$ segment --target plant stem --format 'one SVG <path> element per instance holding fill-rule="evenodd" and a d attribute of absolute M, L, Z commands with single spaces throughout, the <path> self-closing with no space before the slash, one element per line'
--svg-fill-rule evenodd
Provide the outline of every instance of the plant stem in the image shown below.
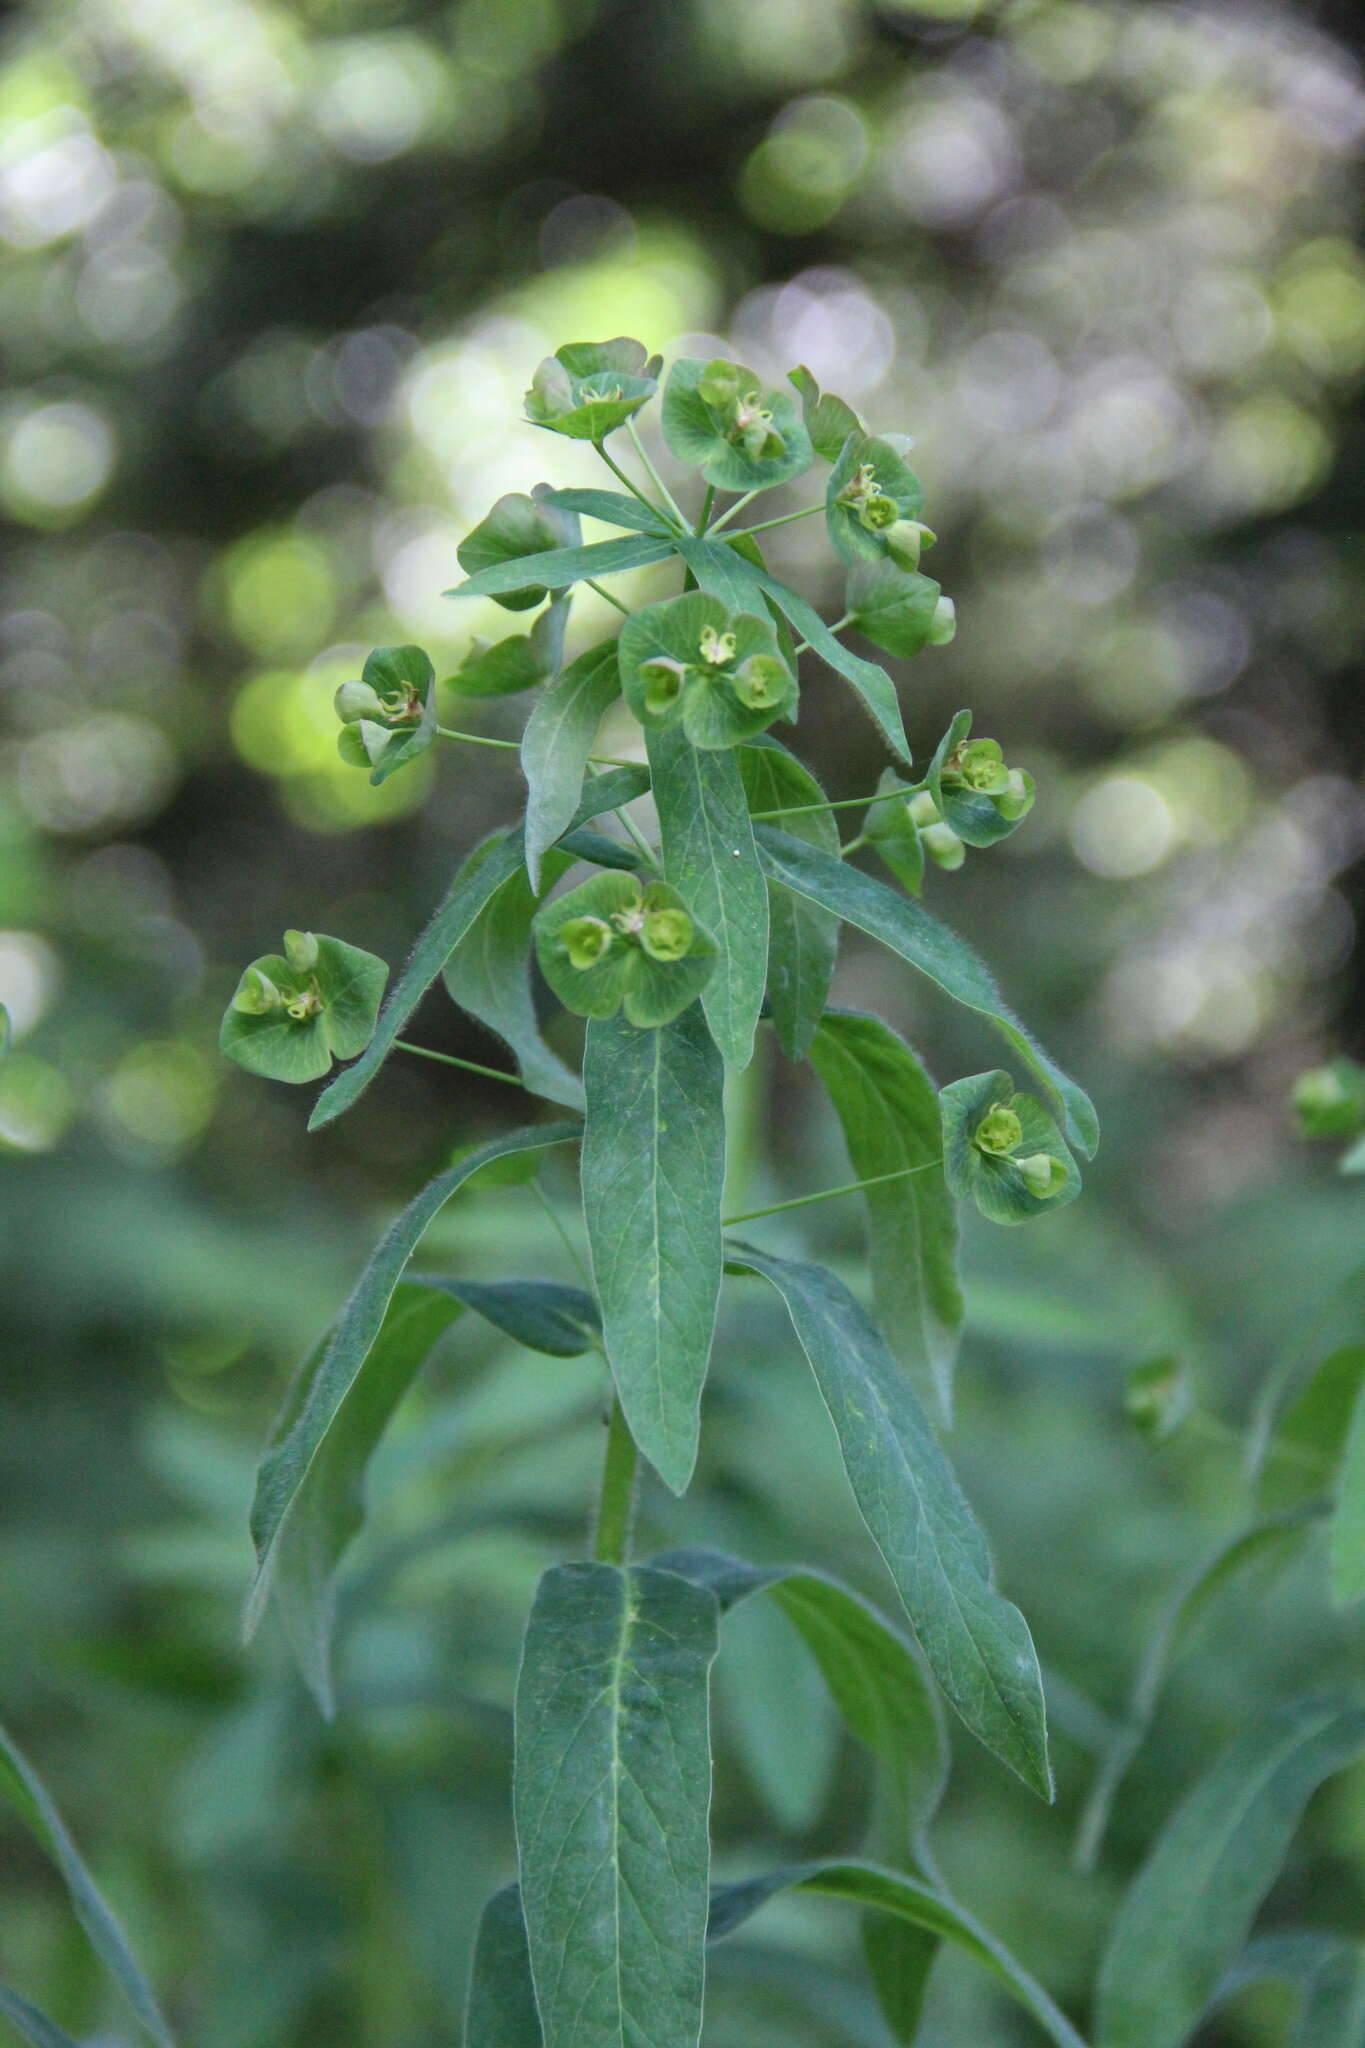
<path fill-rule="evenodd" d="M 701 510 L 694 530 L 699 535 L 705 534 L 707 528 L 716 495 L 716 489 L 715 485 L 709 485 L 705 494 Z"/>
<path fill-rule="evenodd" d="M 840 845 L 839 856 L 843 860 L 849 857 L 868 843 L 868 835 L 864 832 Z"/>
<path fill-rule="evenodd" d="M 618 807 L 613 810 L 612 814 L 622 826 L 638 851 L 651 868 L 657 868 L 658 862 L 657 855 L 643 834 L 623 809 Z"/>
<path fill-rule="evenodd" d="M 622 1566 L 627 1560 L 634 1506 L 637 1452 L 617 1396 L 613 1391 L 602 1470 L 594 1542 L 594 1556 L 598 1562 Z"/>
<path fill-rule="evenodd" d="M 630 608 L 618 600 L 597 581 L 591 578 L 582 579 L 587 587 L 593 591 L 624 616 L 630 616 Z"/>
<path fill-rule="evenodd" d="M 548 1196 L 538 1176 L 530 1184 L 532 1190 L 556 1232 L 571 1262 L 587 1290 L 592 1292 L 591 1279 L 584 1261 L 569 1235 L 562 1218 Z"/>
<path fill-rule="evenodd" d="M 708 532 L 713 534 L 719 531 L 760 494 L 761 490 L 751 490 L 742 496 L 708 528 Z"/>
<path fill-rule="evenodd" d="M 920 1173 L 942 1165 L 941 1159 L 913 1167 L 904 1168 L 791 1199 L 752 1211 L 724 1218 L 723 1227 L 728 1228 L 794 1209 L 818 1203 L 884 1183 Z"/>
<path fill-rule="evenodd" d="M 738 531 L 732 538 L 738 538 L 742 534 L 757 534 L 779 526 L 806 518 L 825 510 L 823 502 L 769 519 Z"/>
<path fill-rule="evenodd" d="M 437 725 L 436 730 L 440 736 L 467 743 L 505 750 L 519 751 L 520 743 L 500 739 L 447 728 Z"/>
<path fill-rule="evenodd" d="M 640 489 L 607 451 L 604 443 L 596 441 L 592 444 L 601 458 L 617 478 L 636 499 L 656 516 L 663 520 L 666 525 L 671 523 L 663 510 Z"/>
<path fill-rule="evenodd" d="M 525 1085 L 518 1076 L 505 1072 L 459 1057 L 446 1054 L 396 1038 L 393 1042 L 395 1049 L 525 1089 Z"/>
<path fill-rule="evenodd" d="M 904 797 L 909 793 L 905 788 L 898 788 L 869 796 L 797 806 L 789 806 L 779 810 L 762 811 L 751 814 L 751 822 L 775 821 L 785 817 L 819 812 L 861 808 Z"/>
<path fill-rule="evenodd" d="M 851 624 L 856 614 L 847 612 L 842 618 L 829 624 L 828 631 L 832 634 L 837 634 Z M 799 641 L 793 651 L 796 656 L 810 650 L 812 643 L 808 641 Z"/>
<path fill-rule="evenodd" d="M 685 530 L 688 526 L 688 522 L 668 487 L 654 465 L 632 419 L 626 419 L 626 430 L 647 475 L 680 525 Z"/>

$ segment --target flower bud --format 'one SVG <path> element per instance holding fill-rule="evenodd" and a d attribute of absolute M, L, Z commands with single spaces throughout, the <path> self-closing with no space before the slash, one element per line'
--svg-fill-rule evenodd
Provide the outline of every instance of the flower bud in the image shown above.
<path fill-rule="evenodd" d="M 935 823 L 923 830 L 922 839 L 926 850 L 937 865 L 948 871 L 953 871 L 961 867 L 965 859 L 965 844 L 947 823 Z"/>
<path fill-rule="evenodd" d="M 605 921 L 590 915 L 569 920 L 557 935 L 572 967 L 581 971 L 592 968 L 605 956 L 616 942 L 616 935 Z"/>
<path fill-rule="evenodd" d="M 761 653 L 749 656 L 739 667 L 734 677 L 734 688 L 741 701 L 750 709 L 768 709 L 779 704 L 788 690 L 790 678 L 785 665 L 778 657 Z"/>
<path fill-rule="evenodd" d="M 883 534 L 888 553 L 897 565 L 911 572 L 918 569 L 922 547 L 934 544 L 936 536 L 932 530 L 917 520 L 897 519 Z"/>
<path fill-rule="evenodd" d="M 386 709 L 384 702 L 371 685 L 360 680 L 344 682 L 336 692 L 333 700 L 335 711 L 344 724 L 352 724 L 362 719 L 380 720 L 384 717 Z"/>
<path fill-rule="evenodd" d="M 1009 771 L 1004 763 L 1002 750 L 997 742 L 991 739 L 980 739 L 969 743 L 960 748 L 953 765 L 967 787 L 978 793 L 993 795 L 1006 791 L 1009 784 Z"/>
<path fill-rule="evenodd" d="M 929 631 L 927 644 L 933 646 L 946 645 L 954 639 L 956 631 L 956 614 L 954 600 L 941 595 L 936 604 Z"/>
<path fill-rule="evenodd" d="M 1021 820 L 1033 807 L 1036 793 L 1033 778 L 1025 771 L 1009 768 L 1005 788 L 992 794 L 997 809 L 1001 816 L 1011 823 Z"/>
<path fill-rule="evenodd" d="M 1058 1193 L 1067 1185 L 1068 1175 L 1063 1162 L 1045 1153 L 1038 1153 L 1014 1161 L 1028 1191 L 1035 1199 L 1046 1200 Z"/>
<path fill-rule="evenodd" d="M 996 1157 L 1006 1157 L 1022 1142 L 1023 1128 L 1019 1116 L 1005 1104 L 995 1103 L 989 1110 L 973 1134 L 973 1142 L 979 1150 Z"/>
<path fill-rule="evenodd" d="M 667 907 L 645 912 L 639 936 L 643 949 L 652 959 L 666 962 L 681 960 L 691 951 L 694 932 L 693 921 L 687 912 L 677 908 Z"/>
<path fill-rule="evenodd" d="M 922 790 L 908 800 L 907 809 L 910 819 L 918 828 L 925 829 L 941 822 L 941 815 L 932 793 L 927 790 Z"/>
<path fill-rule="evenodd" d="M 316 968 L 319 957 L 319 943 L 314 933 L 287 929 L 283 936 L 285 954 L 290 966 L 300 973 L 307 973 Z"/>
<path fill-rule="evenodd" d="M 245 969 L 231 1002 L 232 1009 L 247 1015 L 264 1015 L 283 1006 L 284 998 L 275 983 L 261 970 L 253 966 Z"/>
<path fill-rule="evenodd" d="M 656 716 L 665 714 L 676 702 L 683 688 L 688 672 L 685 665 L 669 657 L 660 656 L 643 663 L 640 672 L 645 684 L 644 697 L 646 711 Z"/>
<path fill-rule="evenodd" d="M 713 359 L 704 369 L 697 385 L 698 394 L 707 404 L 723 411 L 739 397 L 741 374 L 738 366 L 723 359 Z"/>

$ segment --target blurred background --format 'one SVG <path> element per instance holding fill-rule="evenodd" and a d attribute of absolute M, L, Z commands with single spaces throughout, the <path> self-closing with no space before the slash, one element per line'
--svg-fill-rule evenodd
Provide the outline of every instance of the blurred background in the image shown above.
<path fill-rule="evenodd" d="M 450 746 L 376 790 L 336 757 L 332 692 L 375 643 L 418 640 L 447 674 L 475 632 L 510 628 L 492 605 L 452 606 L 456 543 L 501 491 L 594 480 L 592 453 L 518 423 L 535 362 L 560 341 L 631 333 L 666 353 L 731 351 L 772 379 L 802 361 L 881 429 L 913 432 L 957 642 L 896 670 L 917 758 L 965 702 L 1041 789 L 1018 836 L 926 886 L 1099 1104 L 1107 1135 L 1084 1202 L 1030 1231 L 969 1233 L 970 1319 L 953 1452 L 1050 1672 L 1062 1797 L 1047 1812 L 962 1739 L 939 1842 L 952 1881 L 1077 2015 L 1120 1889 L 1174 1798 L 1263 1700 L 1360 1674 L 1360 1625 L 1328 1607 L 1319 1551 L 1228 1595 L 1179 1664 L 1091 1874 L 1070 1857 L 1077 1812 L 1153 1621 L 1186 1570 L 1252 1512 L 1235 1434 L 1268 1370 L 1360 1333 L 1336 1292 L 1361 1257 L 1362 1199 L 1294 1135 L 1286 1092 L 1301 1067 L 1363 1045 L 1362 390 L 1365 358 L 1360 21 L 1349 5 L 1143 5 L 1140 0 L 311 0 L 46 0 L 9 11 L 0 42 L 0 511 L 8 524 L 0 580 L 0 989 L 16 1031 L 0 1075 L 6 1360 L 0 1391 L 0 1710 L 36 1758 L 197 2048 L 430 2048 L 457 2040 L 469 1937 L 483 1896 L 510 1871 L 510 1702 L 520 1630 L 539 1569 L 580 1544 L 599 1437 L 596 1376 L 463 1327 L 385 1447 L 343 1605 L 341 1716 L 322 1726 L 270 1638 L 237 1648 L 253 1459 L 282 1388 L 388 1214 L 459 1145 L 506 1124 L 505 1090 L 397 1060 L 351 1116 L 308 1140 L 306 1093 L 253 1081 L 218 1058 L 216 1024 L 240 968 L 292 925 L 336 933 L 399 961 L 461 854 L 521 799 L 513 757 Z M 646 1497 L 647 1533 L 824 1560 L 876 1596 L 884 1591 L 788 1333 L 739 1287 L 718 1350 L 697 1504 Z M 868 1788 L 782 1622 L 739 1614 L 718 1677 L 718 1865 L 727 1876 L 855 1843 Z M 838 1907 L 776 1905 L 716 1956 L 708 2048 L 884 2042 Z M 126 2039 L 48 1869 L 0 1819 L 0 1975 L 101 2043 Z M 746 1146 L 739 1171 L 754 1204 L 848 1177 L 827 1106 L 770 1048 L 736 1109 L 750 1130 L 776 1113 L 775 1151 Z M 1359 1930 L 1365 1908 L 1365 1792 L 1345 1779 L 1317 1800 L 1267 1919 Z M 425 1255 L 454 1273 L 570 1272 L 541 1210 L 517 1189 L 449 1208 Z M 887 1014 L 945 1078 L 995 1063 L 995 1049 L 889 961 L 846 942 L 839 995 Z M 836 678 L 811 671 L 796 746 L 838 797 L 872 790 L 884 757 Z M 1029 2040 L 982 1979 L 949 1958 L 936 1971 L 924 2039 L 938 2048 Z M 1196 1420 L 1156 1450 L 1124 1418 L 1126 1369 L 1167 1352 L 1193 1377 Z M 843 1202 L 762 1231 L 858 1271 L 859 1216 Z M 838 612 L 842 591 L 814 520 L 774 535 L 773 565 Z M 425 1043 L 498 1065 L 504 1052 L 436 991 L 418 1021 Z M 1278 2043 L 1285 2008 L 1243 1997 L 1200 2040 Z M 446 721 L 515 739 L 526 700 L 453 704 Z M 575 605 L 577 645 L 609 628 L 592 597 Z"/>

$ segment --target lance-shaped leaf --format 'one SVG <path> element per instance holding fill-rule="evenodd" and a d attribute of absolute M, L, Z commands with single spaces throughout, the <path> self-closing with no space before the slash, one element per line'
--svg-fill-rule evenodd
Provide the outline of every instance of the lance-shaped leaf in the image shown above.
<path fill-rule="evenodd" d="M 595 488 L 546 488 L 543 492 L 544 502 L 564 510 L 630 530 L 664 537 L 672 533 L 672 523 L 665 513 L 628 494 Z"/>
<path fill-rule="evenodd" d="M 413 1012 L 454 950 L 496 891 L 517 872 L 523 856 L 519 833 L 499 832 L 480 843 L 458 870 L 445 897 L 419 937 L 385 1003 L 364 1054 L 323 1091 L 310 1117 L 309 1130 L 318 1129 L 352 1106 L 376 1074 Z"/>
<path fill-rule="evenodd" d="M 708 1894 L 711 1771 L 707 1681 L 717 1639 L 717 1603 L 708 1591 L 657 1568 L 580 1564 L 553 1568 L 541 1581 L 527 1632 L 517 1690 L 514 1802 L 525 1923 L 545 2048 L 694 2048 L 700 2033 Z"/>
<path fill-rule="evenodd" d="M 679 535 L 673 544 L 701 590 L 717 598 L 732 612 L 753 612 L 759 609 L 762 593 L 752 573 L 754 569 L 763 570 L 763 559 L 756 540 L 735 535 L 728 540 Z"/>
<path fill-rule="evenodd" d="M 804 421 L 817 456 L 830 463 L 837 461 L 851 434 L 861 436 L 864 430 L 861 419 L 847 402 L 833 393 L 821 393 L 818 382 L 808 368 L 800 365 L 789 373 L 789 380 L 800 395 Z"/>
<path fill-rule="evenodd" d="M 943 1132 L 937 1092 L 914 1053 L 890 1028 L 875 1017 L 840 1011 L 826 1014 L 810 1045 L 810 1058 L 831 1096 L 857 1177 L 866 1180 L 898 1174 L 864 1190 L 869 1226 L 869 1255 L 873 1292 L 881 1325 L 896 1356 L 925 1385 L 933 1386 L 946 1415 L 951 1415 L 952 1375 L 965 1312 L 957 1265 L 957 1215 L 943 1173 Z"/>
<path fill-rule="evenodd" d="M 1336 1492 L 1344 1450 L 1361 1389 L 1365 1384 L 1365 1345 L 1351 1344 L 1336 1348 L 1321 1360 L 1275 1424 L 1259 1473 L 1258 1500 L 1267 1510 L 1284 1508 Z"/>
<path fill-rule="evenodd" d="M 473 1955 L 463 2038 L 464 2048 L 544 2048 L 535 1996 L 519 1885 L 512 1884 L 492 1895 L 481 1915 Z"/>
<path fill-rule="evenodd" d="M 666 875 L 714 939 L 717 949 L 715 968 L 702 997 L 710 1029 L 728 1065 L 738 1068 L 748 1065 L 764 992 L 768 950 L 768 891 L 759 864 L 739 765 L 732 751 L 703 753 L 691 745 L 681 727 L 648 732 L 647 741 Z"/>
<path fill-rule="evenodd" d="M 367 1262 L 305 1386 L 299 1384 L 288 1402 L 280 1431 L 259 1467 L 251 1524 L 258 1564 L 243 1622 L 248 1636 L 259 1622 L 291 1520 L 305 1500 L 318 1463 L 335 1429 L 349 1425 L 348 1405 L 355 1395 L 368 1399 L 363 1373 L 403 1271 L 431 1220 L 464 1182 L 490 1162 L 577 1139 L 581 1126 L 576 1122 L 521 1128 L 475 1149 L 429 1183 L 397 1218 Z"/>
<path fill-rule="evenodd" d="M 872 1864 L 844 1858 L 774 1870 L 754 1879 L 716 1887 L 712 1894 L 710 1938 L 717 1941 L 730 1933 L 776 1895 L 794 1889 L 842 1899 L 868 1910 L 896 1916 L 960 1947 L 992 1975 L 1058 2048 L 1086 2048 L 1079 2034 L 1039 1984 L 978 1921 L 938 1889 L 919 1880 Z"/>
<path fill-rule="evenodd" d="M 31 2003 L 7 1987 L 0 1985 L 0 2015 L 8 2019 L 31 2048 L 79 2048 L 74 2040 Z"/>
<path fill-rule="evenodd" d="M 1338 1605 L 1351 1605 L 1365 1597 L 1365 1380 L 1358 1391 L 1342 1457 L 1337 1501 L 1330 1530 L 1330 1560 L 1333 1595 Z"/>
<path fill-rule="evenodd" d="M 520 866 L 490 897 L 444 966 L 444 982 L 453 1001 L 502 1039 L 513 1053 L 523 1082 L 529 1091 L 577 1111 L 583 1108 L 582 1082 L 547 1046 L 541 1034 L 532 995 L 529 967 L 532 922 L 538 902 Z M 545 886 L 553 886 L 571 864 L 569 856 L 556 853 L 546 865 Z"/>
<path fill-rule="evenodd" d="M 74 1913 L 98 1959 L 118 1987 L 144 2034 L 161 2048 L 174 2048 L 172 2035 L 151 1988 L 133 1956 L 121 1924 L 95 1884 L 40 1777 L 6 1731 L 0 1725 L 0 1798 L 12 1808 L 59 1871 Z"/>
<path fill-rule="evenodd" d="M 1271 1980 L 1289 1985 L 1298 1997 L 1298 2017 L 1288 2048 L 1365 2048 L 1365 1947 L 1348 1939 L 1310 1930 L 1291 1930 L 1268 1935 L 1254 1941 L 1219 1986 L 1214 2003 L 1221 2004 L 1250 1984 Z"/>
<path fill-rule="evenodd" d="M 754 829 L 764 873 L 861 929 L 930 978 L 953 999 L 989 1019 L 1043 1083 L 1062 1109 L 1064 1128 L 1071 1144 L 1088 1157 L 1098 1144 L 1098 1120 L 1088 1096 L 1060 1070 L 1004 1002 L 986 966 L 967 943 L 920 906 L 879 881 L 766 825 Z"/>
<path fill-rule="evenodd" d="M 767 992 L 778 1040 L 791 1059 L 804 1056 L 827 1002 L 837 954 L 838 919 L 778 884 L 769 881 L 769 934 Z M 740 752 L 740 771 L 750 812 L 779 813 L 774 821 L 787 833 L 835 857 L 840 842 L 833 816 L 826 810 L 808 808 L 824 803 L 824 793 L 810 772 L 774 741 L 746 745 Z"/>
<path fill-rule="evenodd" d="M 596 579 L 661 562 L 673 551 L 671 541 L 646 534 L 579 546 L 554 549 L 535 557 L 534 569 L 552 588 L 561 589 L 586 578 Z M 493 562 L 443 594 L 454 597 L 490 596 L 500 598 L 517 590 L 517 580 L 526 574 L 526 564 L 518 560 Z"/>
<path fill-rule="evenodd" d="M 1259 1571 L 1270 1577 L 1302 1549 L 1313 1523 L 1313 1510 L 1301 1507 L 1267 1519 L 1241 1531 L 1200 1562 L 1175 1591 L 1152 1630 L 1139 1661 L 1127 1709 L 1102 1752 L 1076 1835 L 1076 1862 L 1083 1871 L 1093 1867 L 1102 1845 L 1114 1801 L 1151 1727 L 1171 1667 L 1206 1613 L 1228 1586 Z"/>
<path fill-rule="evenodd" d="M 840 1281 L 818 1266 L 783 1260 L 730 1241 L 726 1258 L 768 1279 L 782 1296 L 830 1413 L 855 1500 L 892 1576 L 930 1667 L 949 1700 L 979 1739 L 1044 1797 L 1051 1797 L 1042 1686 L 1034 1647 L 1022 1614 L 993 1587 L 986 1541 L 906 1376 L 896 1363 L 870 1318 Z"/>
<path fill-rule="evenodd" d="M 588 649 L 552 680 L 535 704 L 522 737 L 520 758 L 528 789 L 525 829 L 525 857 L 532 888 L 540 889 L 540 865 L 547 850 L 568 827 L 579 805 L 589 758 L 601 721 L 620 691 L 616 643 L 613 638 Z"/>
<path fill-rule="evenodd" d="M 680 1494 L 689 1482 L 697 1451 L 700 1401 L 713 1336 L 721 1274 L 720 1209 L 726 1163 L 722 1063 L 695 1006 L 657 1032 L 638 1031 L 619 1018 L 589 1023 L 583 1068 L 588 1107 L 582 1155 L 582 1196 L 607 1356 L 633 1438 L 670 1487 Z"/>
<path fill-rule="evenodd" d="M 813 460 L 812 446 L 795 401 L 785 392 L 764 390 L 754 372 L 736 363 L 679 357 L 675 360 L 665 384 L 662 407 L 663 432 L 673 454 L 699 468 L 706 481 L 720 489 L 744 492 L 770 488 L 803 472 Z"/>
<path fill-rule="evenodd" d="M 456 670 L 446 681 L 448 687 L 461 695 L 474 698 L 488 698 L 520 693 L 540 685 L 560 670 L 569 608 L 568 598 L 556 598 L 526 633 L 511 635 L 491 644 L 475 639 Z"/>
<path fill-rule="evenodd" d="M 1181 2048 L 1244 1943 L 1255 1913 L 1276 1875 L 1310 1796 L 1320 1783 L 1358 1757 L 1365 1744 L 1365 1707 L 1339 1699 L 1313 1699 L 1275 1708 L 1242 1736 L 1189 1792 L 1161 1833 L 1123 1901 L 1101 1965 L 1097 1995 L 1096 2048 Z"/>
<path fill-rule="evenodd" d="M 531 495 L 512 493 L 501 497 L 486 516 L 457 547 L 457 560 L 471 576 L 488 569 L 513 567 L 524 577 L 528 568 L 538 577 L 542 575 L 541 564 L 527 559 L 579 547 L 582 532 L 576 517 L 554 505 L 548 488 L 540 484 Z M 530 610 L 544 601 L 549 589 L 561 587 L 547 576 L 540 581 L 505 588 L 497 594 L 499 602 L 508 610 Z"/>

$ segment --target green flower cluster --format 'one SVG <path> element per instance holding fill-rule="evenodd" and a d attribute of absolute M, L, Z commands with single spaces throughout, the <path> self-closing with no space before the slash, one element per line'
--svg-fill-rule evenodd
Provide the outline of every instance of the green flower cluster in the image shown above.
<path fill-rule="evenodd" d="M 538 962 L 551 988 L 570 1011 L 588 1018 L 608 1018 L 622 1008 L 629 1023 L 653 1029 L 670 1022 L 700 994 L 712 974 L 717 948 L 711 935 L 697 922 L 676 890 L 660 880 L 643 884 L 632 874 L 609 872 L 598 875 L 545 906 L 535 917 L 533 929 Z"/>

